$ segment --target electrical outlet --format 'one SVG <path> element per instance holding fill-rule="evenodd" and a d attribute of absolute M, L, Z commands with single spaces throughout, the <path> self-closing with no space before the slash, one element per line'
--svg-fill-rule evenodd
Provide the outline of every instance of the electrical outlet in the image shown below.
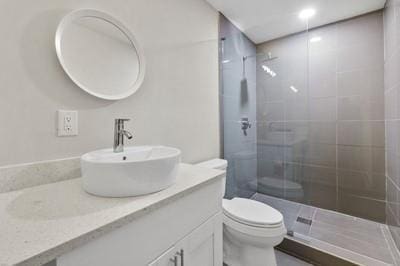
<path fill-rule="evenodd" d="M 74 136 L 78 135 L 78 112 L 76 111 L 60 110 L 58 112 L 58 129 L 57 127 L 58 136 Z"/>

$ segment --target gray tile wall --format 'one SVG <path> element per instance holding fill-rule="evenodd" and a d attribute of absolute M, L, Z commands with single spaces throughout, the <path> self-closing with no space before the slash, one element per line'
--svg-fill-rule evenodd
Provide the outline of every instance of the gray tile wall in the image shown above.
<path fill-rule="evenodd" d="M 387 205 L 386 209 L 387 217 L 387 222 L 393 237 L 398 247 L 400 247 L 400 211 L 399 207 L 400 195 L 400 123 L 400 70 L 400 0 L 388 0 L 384 12 L 385 53 L 384 72 L 385 95 L 386 145 L 386 173 L 387 185 L 386 189 L 387 197 Z"/>
<path fill-rule="evenodd" d="M 220 97 L 222 105 L 223 118 L 221 119 L 223 124 L 224 158 L 228 160 L 227 181 L 226 197 L 231 198 L 235 196 L 246 197 L 251 197 L 256 191 L 257 183 L 256 122 L 256 46 L 238 29 L 228 20 L 221 14 L 220 21 L 220 37 L 225 39 L 221 43 L 220 60 L 221 86 Z M 240 121 L 242 117 L 247 117 L 253 126 L 247 130 L 247 135 L 242 131 Z M 243 56 L 249 56 L 245 62 L 245 76 L 243 76 Z"/>
<path fill-rule="evenodd" d="M 257 121 L 258 177 L 258 191 L 262 193 L 381 222 L 385 221 L 385 162 L 384 141 L 385 137 L 384 116 L 383 55 L 383 20 L 382 11 L 370 14 L 268 42 L 257 46 L 257 53 L 271 53 L 279 58 L 266 62 L 259 56 L 257 62 Z M 261 68 L 264 64 L 278 74 L 272 78 Z M 316 37 L 321 40 L 315 42 L 310 41 Z M 289 86 L 294 86 L 297 90 L 292 90 Z"/>

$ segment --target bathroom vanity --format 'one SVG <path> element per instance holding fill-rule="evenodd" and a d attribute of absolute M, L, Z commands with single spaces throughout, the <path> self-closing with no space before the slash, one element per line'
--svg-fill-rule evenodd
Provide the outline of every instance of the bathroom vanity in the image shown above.
<path fill-rule="evenodd" d="M 90 265 L 103 266 L 117 265 L 122 266 L 142 265 L 161 266 L 167 265 L 192 266 L 222 265 L 222 253 L 221 182 L 226 172 L 184 164 L 180 164 L 176 183 L 165 190 L 144 196 L 125 198 L 103 198 L 91 195 L 83 191 L 80 178 L 34 187 L 12 192 L 0 194 L 0 236 L 0 265 L 41 265 L 56 260 L 57 266 L 86 266 Z"/>

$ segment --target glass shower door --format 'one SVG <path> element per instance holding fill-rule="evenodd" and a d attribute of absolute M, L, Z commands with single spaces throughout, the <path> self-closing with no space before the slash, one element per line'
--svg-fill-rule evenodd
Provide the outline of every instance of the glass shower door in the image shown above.
<path fill-rule="evenodd" d="M 303 32 L 257 45 L 257 170 L 258 178 L 256 199 L 264 202 L 274 207 L 283 213 L 288 230 L 293 231 L 301 210 L 301 205 L 295 203 L 301 203 L 307 205 L 311 204 L 314 190 L 309 164 L 313 153 L 310 143 L 312 131 L 310 127 L 312 116 L 310 108 L 309 77 L 309 34 L 305 23 Z M 312 217 L 305 215 L 303 222 L 307 224 Z"/>
<path fill-rule="evenodd" d="M 242 197 L 249 198 L 256 193 L 257 183 L 256 114 L 256 46 L 241 32 L 223 16 L 221 16 L 220 27 L 220 77 L 221 120 L 223 147 L 223 156 L 228 162 L 226 194 L 225 197 L 229 198 L 236 197 Z"/>

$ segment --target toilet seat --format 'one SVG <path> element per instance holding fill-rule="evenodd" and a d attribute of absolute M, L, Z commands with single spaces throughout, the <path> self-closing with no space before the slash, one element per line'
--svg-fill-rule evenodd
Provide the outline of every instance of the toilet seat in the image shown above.
<path fill-rule="evenodd" d="M 231 200 L 223 199 L 223 211 L 226 216 L 237 222 L 248 226 L 262 228 L 273 228 L 280 227 L 283 223 L 283 217 L 281 213 L 268 205 L 260 202 L 248 199 L 240 198 L 234 198 Z"/>

